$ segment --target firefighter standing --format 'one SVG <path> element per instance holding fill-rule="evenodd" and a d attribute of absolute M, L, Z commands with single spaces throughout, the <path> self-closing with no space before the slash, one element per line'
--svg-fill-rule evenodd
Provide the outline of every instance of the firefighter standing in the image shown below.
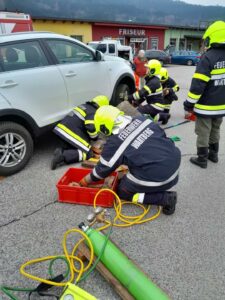
<path fill-rule="evenodd" d="M 169 113 L 170 111 L 171 105 L 173 101 L 177 101 L 178 99 L 177 95 L 176 94 L 179 90 L 179 86 L 175 81 L 174 79 L 169 76 L 168 71 L 166 68 L 162 67 L 160 71 L 161 79 L 160 79 L 162 86 L 163 90 L 164 104 L 163 103 L 164 108 L 164 112 Z"/>
<path fill-rule="evenodd" d="M 138 111 L 142 114 L 147 114 L 151 116 L 155 121 L 162 122 L 162 124 L 166 124 L 170 118 L 169 114 L 164 112 L 164 105 L 163 107 L 164 101 L 162 91 L 162 86 L 160 80 L 160 75 L 161 63 L 157 60 L 153 59 L 148 62 L 149 63 L 145 65 L 148 70 L 145 79 L 146 82 L 143 88 L 133 94 L 128 96 L 128 101 L 133 105 L 138 107 Z"/>
<path fill-rule="evenodd" d="M 177 193 L 172 191 L 166 191 L 178 183 L 178 173 L 181 157 L 180 151 L 169 138 L 167 138 L 163 129 L 152 121 L 144 116 L 140 116 L 132 118 L 123 114 L 120 110 L 112 106 L 105 106 L 97 109 L 94 119 L 97 132 L 100 132 L 108 137 L 99 161 L 91 173 L 84 177 L 80 182 L 80 186 L 88 186 L 91 182 L 98 181 L 108 176 L 118 167 L 123 164 L 127 165 L 129 169 L 129 173 L 121 179 L 118 189 L 118 195 L 123 199 L 132 201 L 138 203 L 150 204 L 163 206 L 163 212 L 168 215 L 174 213 L 177 200 Z"/>
<path fill-rule="evenodd" d="M 208 27 L 203 37 L 205 45 L 208 49 L 202 56 L 193 76 L 191 85 L 187 100 L 184 103 L 184 108 L 187 114 L 193 111 L 196 115 L 195 130 L 197 137 L 197 157 L 191 157 L 190 162 L 202 168 L 207 168 L 207 159 L 215 163 L 218 163 L 218 157 L 220 133 L 220 127 L 222 122 L 222 118 L 225 114 L 225 22 L 221 21 L 217 21 Z"/>
<path fill-rule="evenodd" d="M 95 127 L 94 122 L 94 115 L 97 109 L 101 106 L 109 104 L 109 100 L 106 96 L 100 95 L 85 103 L 81 105 L 74 108 L 72 112 L 63 119 L 54 129 L 54 133 L 60 137 L 64 142 L 63 148 L 57 148 L 54 153 L 54 156 L 51 163 L 51 169 L 54 170 L 58 166 L 64 164 L 68 164 L 77 162 L 82 161 L 90 157 L 91 153 L 91 140 L 96 140 L 98 137 Z"/>

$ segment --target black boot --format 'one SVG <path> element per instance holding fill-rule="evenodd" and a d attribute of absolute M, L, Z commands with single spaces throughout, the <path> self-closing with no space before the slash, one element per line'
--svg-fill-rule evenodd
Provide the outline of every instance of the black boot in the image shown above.
<path fill-rule="evenodd" d="M 53 158 L 51 162 L 51 170 L 55 170 L 59 165 L 63 165 L 64 164 L 64 160 L 63 151 L 61 148 L 57 148 L 54 152 L 54 154 Z"/>
<path fill-rule="evenodd" d="M 168 203 L 162 207 L 164 208 L 162 210 L 165 215 L 172 215 L 175 211 L 175 209 L 177 201 L 177 192 L 170 191 L 172 192 L 166 192 L 166 197 L 168 198 L 166 202 Z"/>
<path fill-rule="evenodd" d="M 159 113 L 159 122 L 163 123 L 162 124 L 162 125 L 166 125 L 168 122 L 171 116 L 169 113 Z"/>
<path fill-rule="evenodd" d="M 209 148 L 204 147 L 200 147 L 198 148 L 197 149 L 197 155 L 199 156 L 195 157 L 191 157 L 190 159 L 190 162 L 202 168 L 207 168 L 208 149 Z"/>
<path fill-rule="evenodd" d="M 215 143 L 213 144 L 209 144 L 209 152 L 208 159 L 213 162 L 216 163 L 218 162 L 218 155 L 219 147 L 219 143 Z"/>

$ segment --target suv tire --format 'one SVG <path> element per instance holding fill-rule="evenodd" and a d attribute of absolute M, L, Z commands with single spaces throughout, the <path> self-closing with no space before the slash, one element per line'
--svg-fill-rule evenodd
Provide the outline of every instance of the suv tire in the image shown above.
<path fill-rule="evenodd" d="M 30 159 L 32 155 L 33 151 L 33 140 L 30 133 L 27 130 L 27 129 L 19 124 L 12 122 L 1 122 L 0 125 L 0 176 L 6 176 L 11 175 L 16 173 L 23 169 Z"/>
<path fill-rule="evenodd" d="M 130 94 L 130 87 L 126 84 L 119 84 L 116 89 L 115 92 L 113 99 L 111 103 L 112 105 L 116 106 L 122 102 L 123 101 L 124 101 L 125 96 Z"/>

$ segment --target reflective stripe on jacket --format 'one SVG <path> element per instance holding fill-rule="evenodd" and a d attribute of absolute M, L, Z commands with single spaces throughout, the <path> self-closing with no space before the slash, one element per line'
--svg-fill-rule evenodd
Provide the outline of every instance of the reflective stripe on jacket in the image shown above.
<path fill-rule="evenodd" d="M 194 106 L 194 110 L 196 114 L 205 117 L 218 117 L 225 116 L 225 45 L 221 44 L 211 48 L 203 55 L 198 64 L 195 72 L 193 76 L 191 85 L 187 100 L 189 106 L 192 105 Z"/>
<path fill-rule="evenodd" d="M 132 122 L 118 134 L 108 137 L 107 141 L 104 147 L 100 160 L 91 173 L 91 180 L 96 181 L 106 177 L 119 166 L 123 164 L 127 165 L 129 169 L 128 179 L 135 184 L 146 187 L 158 187 L 166 184 L 173 180 L 177 176 L 181 158 L 180 151 L 170 139 L 166 137 L 164 130 L 162 129 L 156 124 L 143 116 L 132 118 Z"/>
<path fill-rule="evenodd" d="M 133 99 L 139 102 L 140 103 L 144 102 L 146 100 L 148 104 L 157 103 L 155 102 L 162 103 L 163 105 L 163 101 L 162 86 L 160 80 L 157 76 L 151 76 L 153 77 L 146 76 L 145 79 L 146 83 L 144 87 L 133 94 Z"/>
<path fill-rule="evenodd" d="M 90 140 L 98 137 L 94 124 L 94 115 L 97 108 L 91 103 L 88 102 L 84 104 L 74 108 L 72 114 L 67 115 L 54 129 L 54 133 L 74 147 L 79 149 L 87 153 L 91 149 Z"/>

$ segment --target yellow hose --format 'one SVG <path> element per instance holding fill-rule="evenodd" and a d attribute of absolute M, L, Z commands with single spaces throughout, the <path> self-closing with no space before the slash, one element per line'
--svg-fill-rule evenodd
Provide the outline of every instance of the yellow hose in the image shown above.
<path fill-rule="evenodd" d="M 139 203 L 135 203 L 128 201 L 121 201 L 121 200 L 117 194 L 113 191 L 109 189 L 100 189 L 95 196 L 93 205 L 95 209 L 97 206 L 97 199 L 100 194 L 105 191 L 112 193 L 115 196 L 114 207 L 116 213 L 115 217 L 113 221 L 113 226 L 120 227 L 127 227 L 139 224 L 142 224 L 151 221 L 155 219 L 160 215 L 161 211 L 161 207 L 158 207 L 157 212 L 152 216 L 148 218 L 145 218 L 148 213 L 149 213 L 150 209 L 150 204 L 147 208 L 143 205 Z M 122 209 L 124 205 L 132 205 L 138 207 L 140 207 L 143 211 L 140 215 L 134 216 L 127 216 L 122 213 Z M 108 221 L 106 221 L 106 225 L 105 225 L 98 229 L 101 230 L 105 229 L 110 226 L 111 223 Z M 118 224 L 117 221 L 121 221 Z"/>
<path fill-rule="evenodd" d="M 75 283 L 79 281 L 83 273 L 89 269 L 93 262 L 94 256 L 94 252 L 93 247 L 91 241 L 87 235 L 82 231 L 78 229 L 70 229 L 64 233 L 62 244 L 64 253 L 61 257 L 65 257 L 67 259 L 70 271 L 70 277 L 68 281 L 59 283 L 33 275 L 24 270 L 25 268 L 32 265 L 59 257 L 59 255 L 55 256 L 49 256 L 31 260 L 22 265 L 20 269 L 21 274 L 30 279 L 44 283 L 59 287 L 66 286 L 67 284 L 75 281 Z M 137 204 L 127 201 L 122 201 L 117 194 L 113 191 L 109 189 L 100 189 L 95 196 L 93 205 L 95 209 L 97 206 L 97 199 L 99 195 L 103 192 L 108 192 L 112 193 L 115 197 L 114 205 L 114 209 L 116 214 L 113 220 L 113 226 L 120 227 L 127 227 L 148 222 L 154 220 L 160 215 L 161 209 L 159 206 L 157 212 L 153 216 L 146 218 L 146 217 L 150 210 L 150 205 L 146 208 L 144 205 L 137 203 Z M 75 255 L 78 247 L 85 239 L 88 244 L 90 251 L 90 257 L 89 262 L 85 267 L 82 260 Z M 67 236 L 73 233 L 78 233 L 82 235 L 82 239 L 79 240 L 74 246 L 71 254 L 68 253 L 67 246 Z M 128 216 L 123 214 L 122 211 L 124 205 L 134 205 L 142 209 L 144 211 L 140 214 L 135 216 Z M 107 228 L 111 225 L 111 222 L 106 220 L 106 224 L 96 230 L 103 230 Z M 80 266 L 80 270 L 75 267 L 75 262 L 79 262 Z"/>
<path fill-rule="evenodd" d="M 78 229 L 71 229 L 67 231 L 66 231 L 63 237 L 63 242 L 62 242 L 64 253 L 64 255 L 50 256 L 40 258 L 28 261 L 20 267 L 20 270 L 21 274 L 30 279 L 44 283 L 56 286 L 64 286 L 74 281 L 75 275 L 75 273 L 77 273 L 76 282 L 80 279 L 83 273 L 84 272 L 90 267 L 93 261 L 94 256 L 94 252 L 93 247 L 91 241 L 87 235 L 82 231 Z M 56 258 L 60 256 L 66 258 L 69 264 L 70 272 L 70 278 L 67 282 L 63 282 L 59 283 L 49 280 L 35 276 L 25 271 L 25 268 L 31 265 L 50 260 L 51 260 Z M 82 235 L 83 239 L 81 240 L 86 240 L 88 244 L 90 251 L 90 259 L 88 264 L 85 268 L 83 262 L 81 259 L 74 255 L 69 255 L 68 252 L 66 244 L 67 238 L 67 236 L 71 233 L 78 233 Z M 75 264 L 74 266 L 75 261 L 79 262 L 80 264 L 80 270 L 76 269 Z M 79 240 L 79 242 L 77 244 L 81 242 Z"/>

